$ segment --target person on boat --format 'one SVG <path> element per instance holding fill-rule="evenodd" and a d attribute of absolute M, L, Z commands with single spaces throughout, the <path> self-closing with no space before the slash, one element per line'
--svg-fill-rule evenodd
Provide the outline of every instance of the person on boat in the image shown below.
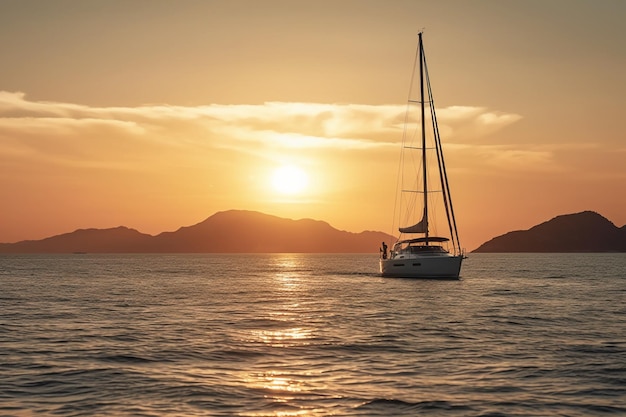
<path fill-rule="evenodd" d="M 382 259 L 387 259 L 387 246 L 383 240 L 382 244 L 382 248 L 380 248 L 380 252 L 382 253 Z"/>

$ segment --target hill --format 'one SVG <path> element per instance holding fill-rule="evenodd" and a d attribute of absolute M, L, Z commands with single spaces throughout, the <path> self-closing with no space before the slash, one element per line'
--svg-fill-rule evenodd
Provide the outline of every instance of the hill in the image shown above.
<path fill-rule="evenodd" d="M 626 252 L 626 226 L 619 228 L 598 213 L 590 211 L 585 211 L 580 213 L 561 215 L 527 230 L 510 232 L 494 238 L 478 247 L 474 252 L 559 252 L 563 253 L 572 252 Z"/>
<path fill-rule="evenodd" d="M 251 211 L 232 210 L 217 213 L 196 225 L 180 228 L 173 232 L 164 232 L 154 236 L 141 233 L 133 229 L 122 227 L 107 229 L 80 229 L 73 232 L 50 237 L 45 239 L 0 244 L 0 253 L 69 253 L 78 252 L 101 253 L 360 253 L 377 252 L 382 241 L 390 242 L 394 239 L 385 233 L 372 231 L 354 233 L 337 230 L 325 222 L 310 219 L 292 220 Z"/>

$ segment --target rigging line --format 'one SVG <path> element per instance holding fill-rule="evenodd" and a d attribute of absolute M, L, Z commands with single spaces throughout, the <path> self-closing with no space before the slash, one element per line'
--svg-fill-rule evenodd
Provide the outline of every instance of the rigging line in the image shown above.
<path fill-rule="evenodd" d="M 443 152 L 441 148 L 441 144 L 436 115 L 436 110 L 434 104 L 430 106 L 431 121 L 433 132 L 433 139 L 435 146 L 438 165 L 439 178 L 441 186 L 444 191 L 442 194 L 447 223 L 448 223 L 449 232 L 454 246 L 454 232 L 449 208 L 448 191 L 444 182 L 445 170 L 445 165 L 443 159 Z M 433 97 L 427 65 L 425 71 L 429 100 L 434 101 Z"/>
<path fill-rule="evenodd" d="M 456 240 L 456 246 L 460 252 L 461 248 L 458 232 L 452 201 L 447 174 L 445 167 L 445 162 L 440 138 L 435 110 L 435 106 L 433 104 L 431 111 L 435 133 L 435 141 L 437 148 L 437 153 L 441 161 L 440 172 L 442 171 L 443 175 L 441 176 L 442 186 L 445 190 L 444 194 L 444 200 L 447 200 L 446 207 L 446 213 L 448 209 L 449 204 L 450 216 L 448 216 L 448 221 L 453 241 L 453 246 Z M 433 100 L 431 83 L 426 69 L 429 96 L 431 100 Z M 452 224 L 449 223 L 451 219 Z"/>
<path fill-rule="evenodd" d="M 395 196 L 397 196 L 395 199 L 392 220 L 391 234 L 395 235 L 394 229 L 396 225 L 395 222 L 397 217 L 399 217 L 399 213 L 400 207 L 398 207 L 400 199 L 399 195 L 400 195 L 399 191 L 403 181 L 404 151 L 407 138 L 407 129 L 410 111 L 410 106 L 417 64 L 419 49 L 419 44 L 416 49 L 415 56 L 411 73 L 404 122 L 404 127 L 402 139 L 402 145 L 400 153 L 400 163 L 398 167 Z M 397 227 L 400 227 L 399 222 Z"/>
<path fill-rule="evenodd" d="M 404 146 L 405 149 L 410 149 L 419 150 L 423 149 L 421 147 L 411 146 Z M 434 146 L 432 147 L 423 148 L 426 150 L 432 150 L 437 148 Z"/>
<path fill-rule="evenodd" d="M 410 193 L 417 193 L 422 194 L 425 192 L 420 190 L 406 189 L 401 189 L 401 192 Z M 443 190 L 434 190 L 430 189 L 428 192 L 429 194 L 438 193 L 442 193 L 445 191 Z"/>
<path fill-rule="evenodd" d="M 420 62 L 419 66 L 420 72 L 420 84 L 421 110 L 422 148 L 426 148 L 425 120 L 424 96 L 424 72 L 423 68 L 425 65 L 425 55 L 422 38 L 422 34 L 420 31 L 419 36 L 419 46 Z M 428 228 L 429 219 L 428 218 L 428 197 L 427 199 L 428 191 L 427 171 L 426 162 L 426 152 L 422 151 L 422 160 L 424 199 L 424 214 L 423 218 L 426 224 L 425 233 L 426 244 L 428 244 L 429 233 Z"/>

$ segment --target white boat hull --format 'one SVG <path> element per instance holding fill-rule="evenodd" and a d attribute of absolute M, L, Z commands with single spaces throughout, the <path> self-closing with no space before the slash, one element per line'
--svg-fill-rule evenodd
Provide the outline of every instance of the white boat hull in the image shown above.
<path fill-rule="evenodd" d="M 422 278 L 441 279 L 458 279 L 460 272 L 462 261 L 464 257 L 461 255 L 456 256 L 451 254 L 441 255 L 420 255 L 406 256 L 402 255 L 391 259 L 380 259 L 380 272 L 383 277 Z"/>

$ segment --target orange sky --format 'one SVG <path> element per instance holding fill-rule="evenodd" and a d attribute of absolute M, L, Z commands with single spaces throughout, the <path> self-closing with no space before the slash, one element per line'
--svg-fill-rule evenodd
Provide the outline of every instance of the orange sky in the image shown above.
<path fill-rule="evenodd" d="M 560 214 L 594 209 L 619 226 L 626 224 L 625 178 L 626 147 L 622 115 L 626 93 L 626 3 L 620 0 L 441 1 L 400 0 L 286 1 L 159 1 L 147 0 L 94 2 L 29 0 L 0 3 L 0 163 L 0 242 L 38 239 L 87 227 L 103 228 L 124 225 L 152 235 L 199 222 L 219 210 L 248 209 L 290 218 L 315 218 L 347 231 L 378 230 L 390 233 L 402 121 L 418 31 L 422 28 L 462 243 L 469 251 L 498 234 L 529 227 Z M 300 168 L 309 180 L 299 193 L 283 194 L 273 186 L 273 173 L 284 164 Z"/>

